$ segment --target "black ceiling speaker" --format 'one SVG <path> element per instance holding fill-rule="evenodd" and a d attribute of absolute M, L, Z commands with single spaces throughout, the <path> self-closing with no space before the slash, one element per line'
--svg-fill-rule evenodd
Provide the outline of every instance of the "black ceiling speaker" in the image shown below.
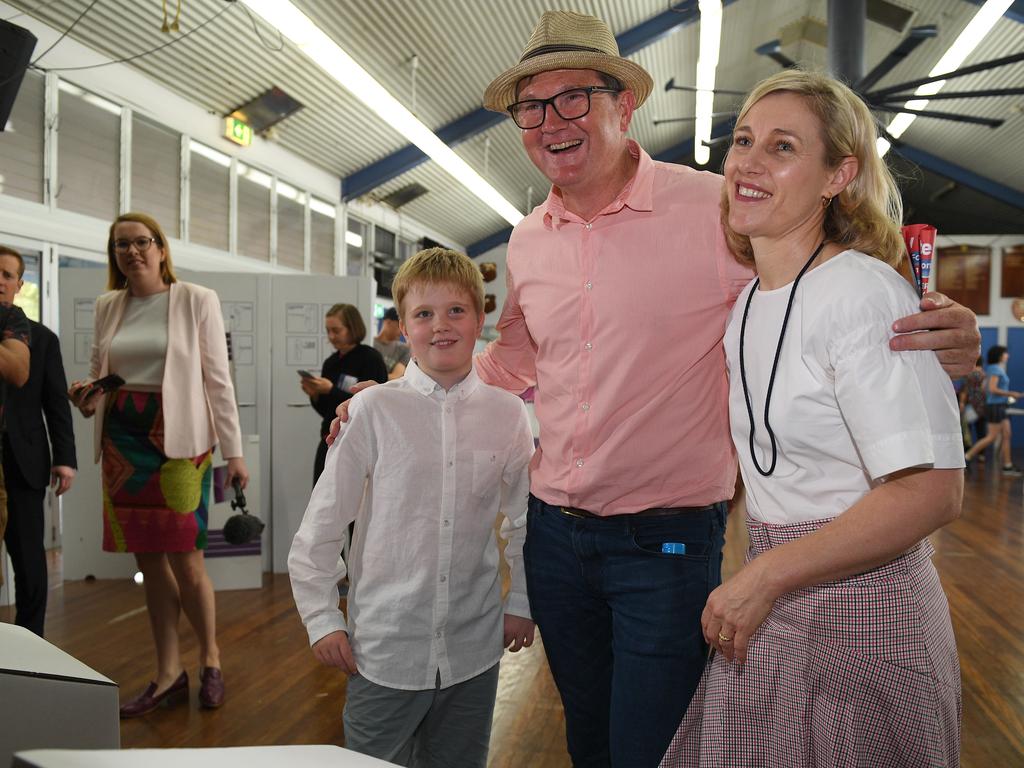
<path fill-rule="evenodd" d="M 4 130 L 13 107 L 15 99 L 30 61 L 37 39 L 32 33 L 25 29 L 0 19 L 0 131 Z"/>

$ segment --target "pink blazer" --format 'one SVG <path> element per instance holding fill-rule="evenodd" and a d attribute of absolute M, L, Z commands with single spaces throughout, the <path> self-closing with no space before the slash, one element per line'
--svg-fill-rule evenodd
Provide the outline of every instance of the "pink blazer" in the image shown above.
<path fill-rule="evenodd" d="M 218 296 L 213 290 L 190 283 L 177 282 L 170 285 L 167 353 L 161 391 L 163 400 L 165 453 L 170 458 L 186 458 L 199 455 L 219 442 L 224 458 L 242 457 L 242 444 L 234 390 L 230 376 L 224 326 Z M 121 323 L 128 297 L 127 290 L 121 289 L 105 293 L 96 299 L 94 341 L 92 350 L 91 377 L 98 378 L 107 375 L 110 345 Z M 94 440 L 95 460 L 99 461 L 106 403 L 104 396 L 97 405 Z"/>

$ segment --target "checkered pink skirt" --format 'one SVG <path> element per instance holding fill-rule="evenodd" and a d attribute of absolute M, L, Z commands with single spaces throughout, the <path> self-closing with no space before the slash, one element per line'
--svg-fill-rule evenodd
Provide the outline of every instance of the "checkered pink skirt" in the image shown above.
<path fill-rule="evenodd" d="M 750 642 L 747 662 L 741 667 L 718 655 L 712 660 L 661 765 L 665 767 L 756 766 L 798 768 L 845 766 L 917 768 L 959 765 L 961 706 L 960 670 L 947 601 L 931 559 L 932 548 L 926 539 L 889 563 L 863 574 L 791 593 L 780 598 Z M 783 526 L 763 524 L 747 519 L 751 545 L 746 559 L 816 530 L 828 520 Z"/>

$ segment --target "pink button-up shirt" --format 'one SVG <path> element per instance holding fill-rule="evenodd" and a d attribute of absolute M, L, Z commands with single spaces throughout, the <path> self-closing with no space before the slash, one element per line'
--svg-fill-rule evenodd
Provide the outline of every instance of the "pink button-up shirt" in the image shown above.
<path fill-rule="evenodd" d="M 718 175 L 654 161 L 632 141 L 629 149 L 639 161 L 635 177 L 609 206 L 588 222 L 566 210 L 557 187 L 513 232 L 507 255 L 508 296 L 498 325 L 501 337 L 477 357 L 478 372 L 485 381 L 516 392 L 537 384 L 536 413 L 541 426 L 540 445 L 531 465 L 531 491 L 547 503 L 582 508 L 601 515 L 630 513 L 653 507 L 704 505 L 733 497 L 737 467 L 728 426 L 728 388 L 722 340 L 729 311 L 739 293 L 754 275 L 728 252 L 720 225 L 719 204 L 722 180 Z"/>

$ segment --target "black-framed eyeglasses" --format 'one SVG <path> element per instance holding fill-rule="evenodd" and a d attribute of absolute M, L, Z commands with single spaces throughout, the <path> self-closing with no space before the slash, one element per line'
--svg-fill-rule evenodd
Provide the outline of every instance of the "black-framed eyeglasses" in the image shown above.
<path fill-rule="evenodd" d="M 598 86 L 587 86 L 563 91 L 547 99 L 529 99 L 516 102 L 508 107 L 508 111 L 518 127 L 523 130 L 536 128 L 544 123 L 547 105 L 551 106 L 559 117 L 565 120 L 577 120 L 587 115 L 591 107 L 591 94 L 596 93 L 620 93 L 621 89 Z"/>
<path fill-rule="evenodd" d="M 137 251 L 141 253 L 146 251 L 150 245 L 157 242 L 156 237 L 138 237 L 133 239 L 123 239 L 115 240 L 113 244 L 115 251 L 124 253 L 128 251 L 132 245 Z"/>

